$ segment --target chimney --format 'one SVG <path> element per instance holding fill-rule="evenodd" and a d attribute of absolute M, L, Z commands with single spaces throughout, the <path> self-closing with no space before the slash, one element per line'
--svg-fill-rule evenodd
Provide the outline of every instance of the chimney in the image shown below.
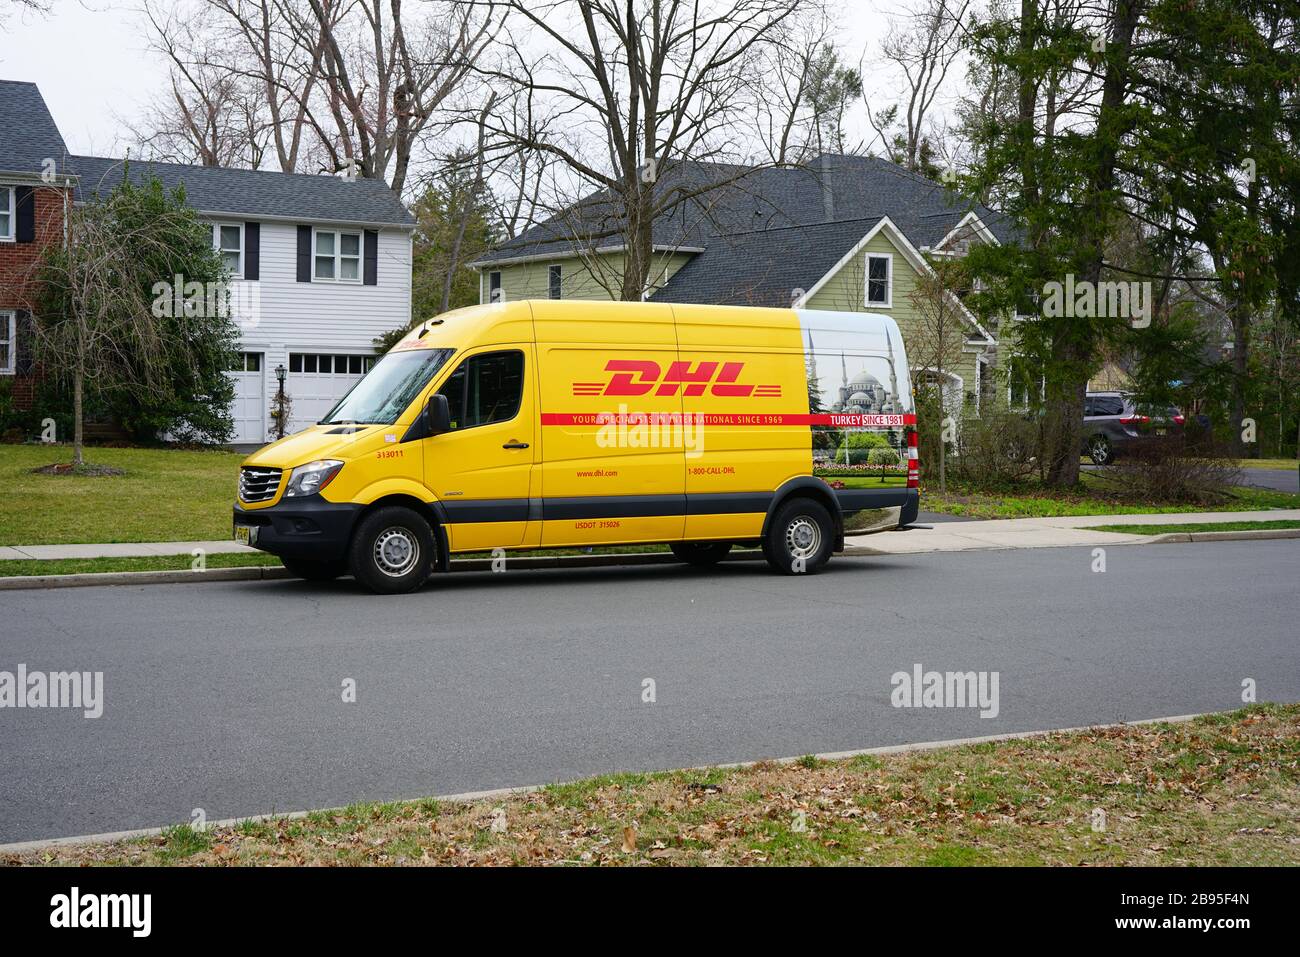
<path fill-rule="evenodd" d="M 828 154 L 824 153 L 820 157 L 820 168 L 824 221 L 829 222 L 833 221 L 835 217 L 833 192 L 831 182 L 831 171 L 830 158 Z"/>

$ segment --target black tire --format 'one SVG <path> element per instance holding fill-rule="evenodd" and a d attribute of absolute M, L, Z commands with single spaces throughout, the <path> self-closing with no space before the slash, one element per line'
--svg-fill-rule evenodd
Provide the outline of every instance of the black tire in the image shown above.
<path fill-rule="evenodd" d="M 302 559 L 293 559 L 281 557 L 281 561 L 285 568 L 294 576 L 309 581 L 331 581 L 347 573 L 348 569 L 347 561 L 341 560 L 324 562 Z"/>
<path fill-rule="evenodd" d="M 715 565 L 723 559 L 730 551 L 733 545 L 729 542 L 680 542 L 670 544 L 671 550 L 677 559 L 686 564 L 699 567 Z"/>
<path fill-rule="evenodd" d="M 763 542 L 763 555 L 774 569 L 784 574 L 812 574 L 821 570 L 829 560 L 834 546 L 834 524 L 827 508 L 810 498 L 794 498 L 784 503 L 771 518 Z"/>
<path fill-rule="evenodd" d="M 1114 456 L 1112 444 L 1104 434 L 1098 434 L 1091 437 L 1088 442 L 1088 455 L 1093 464 L 1099 466 L 1104 466 L 1113 462 Z"/>
<path fill-rule="evenodd" d="M 374 593 L 389 594 L 408 592 L 421 586 L 428 578 L 436 558 L 436 548 L 432 531 L 427 521 L 417 512 L 401 506 L 387 506 L 370 513 L 357 525 L 349 551 L 349 566 L 356 580 Z"/>

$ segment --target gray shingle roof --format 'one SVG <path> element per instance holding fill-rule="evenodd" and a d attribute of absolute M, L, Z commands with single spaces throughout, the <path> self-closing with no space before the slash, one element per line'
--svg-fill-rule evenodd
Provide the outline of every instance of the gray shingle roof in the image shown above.
<path fill-rule="evenodd" d="M 672 301 L 788 305 L 792 288 L 809 288 L 883 217 L 888 216 L 915 247 L 936 245 L 972 210 L 1002 243 L 1015 240 L 1013 225 L 1002 215 L 885 159 L 827 154 L 800 168 L 758 168 L 738 176 L 742 168 L 693 163 L 661 179 L 657 189 L 695 188 L 713 183 L 724 183 L 678 205 L 672 215 L 654 223 L 654 242 L 667 247 L 704 247 L 654 298 Z M 615 231 L 614 203 L 598 192 L 568 213 L 533 228 L 478 260 L 482 265 L 522 256 L 566 253 L 574 248 L 574 237 Z M 596 247 L 619 244 L 622 238 L 614 234 L 595 243 Z"/>
<path fill-rule="evenodd" d="M 791 307 L 796 289 L 806 291 L 835 266 L 848 250 L 880 221 L 881 217 L 799 226 L 777 227 L 717 238 L 679 270 L 652 298 L 657 301 L 779 307 Z"/>
<path fill-rule="evenodd" d="M 67 153 L 66 146 L 37 86 L 27 82 L 0 80 L 0 171 L 32 173 L 42 173 L 42 164 L 48 159 L 54 159 L 61 168 Z"/>
<path fill-rule="evenodd" d="M 197 166 L 132 159 L 128 164 L 118 159 L 78 156 L 69 159 L 74 172 L 81 177 L 77 200 L 83 201 L 97 193 L 107 193 L 121 182 L 126 168 L 136 184 L 149 176 L 156 176 L 168 190 L 183 186 L 187 204 L 204 213 L 349 224 L 414 225 L 414 219 L 395 193 L 381 180 L 358 178 L 350 181 L 335 176 L 285 173 Z"/>

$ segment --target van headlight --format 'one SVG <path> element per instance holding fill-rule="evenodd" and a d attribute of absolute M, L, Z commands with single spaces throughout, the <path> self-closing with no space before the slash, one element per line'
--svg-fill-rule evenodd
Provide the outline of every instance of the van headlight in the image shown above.
<path fill-rule="evenodd" d="M 290 474 L 285 493 L 286 497 L 313 495 L 323 489 L 333 480 L 345 463 L 339 460 L 326 459 L 311 462 L 294 468 Z"/>

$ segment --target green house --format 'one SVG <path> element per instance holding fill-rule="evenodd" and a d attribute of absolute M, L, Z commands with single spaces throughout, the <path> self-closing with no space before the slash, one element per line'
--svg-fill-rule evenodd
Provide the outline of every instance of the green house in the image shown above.
<path fill-rule="evenodd" d="M 943 186 L 880 158 L 825 154 L 799 168 L 753 168 L 691 163 L 662 178 L 655 187 L 683 197 L 653 226 L 654 262 L 646 298 L 655 301 L 790 307 L 886 313 L 895 318 L 909 347 L 922 335 L 920 315 L 912 296 L 917 280 L 940 257 L 963 256 L 971 244 L 1013 242 L 1013 227 L 1001 214 L 963 198 Z M 595 193 L 554 218 L 532 228 L 471 264 L 480 274 L 480 302 L 537 298 L 614 299 L 620 294 L 623 251 L 613 203 Z M 975 316 L 962 305 L 960 358 L 946 361 L 942 383 L 952 409 L 958 400 L 977 415 L 981 399 L 991 393 L 997 350 L 997 321 Z M 918 368 L 913 360 L 914 379 L 940 384 L 932 370 Z"/>

